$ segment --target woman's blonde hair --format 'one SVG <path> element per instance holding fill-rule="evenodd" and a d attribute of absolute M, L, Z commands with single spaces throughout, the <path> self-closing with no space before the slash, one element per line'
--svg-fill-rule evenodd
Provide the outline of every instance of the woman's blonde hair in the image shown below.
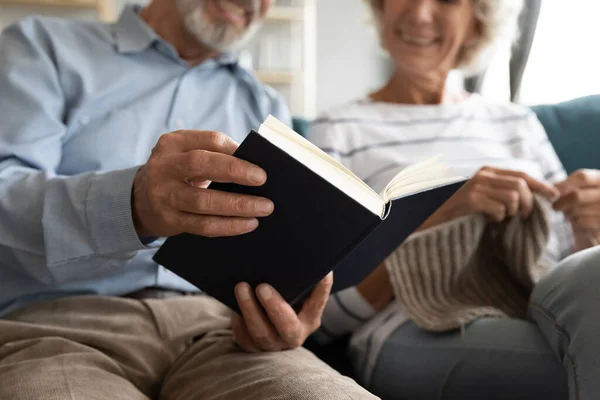
<path fill-rule="evenodd" d="M 518 37 L 518 18 L 523 6 L 523 0 L 473 0 L 475 7 L 475 15 L 481 27 L 479 38 L 473 43 L 465 47 L 459 55 L 456 68 L 460 70 L 467 76 L 476 74 L 484 68 L 488 62 L 494 49 L 501 43 L 513 43 Z M 383 0 L 365 0 L 372 10 L 375 24 L 380 34 L 382 29 L 382 14 Z"/>

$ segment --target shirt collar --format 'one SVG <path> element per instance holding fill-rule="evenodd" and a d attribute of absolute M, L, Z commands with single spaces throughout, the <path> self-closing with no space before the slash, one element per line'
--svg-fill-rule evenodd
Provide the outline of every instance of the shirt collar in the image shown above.
<path fill-rule="evenodd" d="M 137 15 L 142 6 L 137 5 L 127 5 L 124 9 L 118 21 L 112 26 L 117 50 L 121 53 L 136 52 L 144 50 L 159 39 L 158 35 Z"/>
<path fill-rule="evenodd" d="M 238 64 L 238 54 L 233 52 L 226 52 L 228 53 L 223 53 L 218 57 L 217 57 L 215 61 L 220 65 L 223 66 L 234 66 Z"/>
<path fill-rule="evenodd" d="M 168 52 L 175 58 L 181 61 L 175 50 L 171 45 L 160 38 L 156 32 L 151 28 L 140 18 L 138 14 L 141 9 L 141 5 L 127 5 L 124 9 L 119 19 L 113 26 L 113 33 L 117 50 L 121 53 L 140 52 L 157 43 L 163 43 Z M 238 63 L 238 54 L 234 52 L 226 52 L 211 60 L 209 60 L 209 64 L 215 64 L 221 66 L 235 67 Z"/>

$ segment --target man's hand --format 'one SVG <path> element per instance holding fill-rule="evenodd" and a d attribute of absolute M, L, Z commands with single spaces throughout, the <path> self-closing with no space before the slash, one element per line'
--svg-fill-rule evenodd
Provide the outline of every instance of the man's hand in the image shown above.
<path fill-rule="evenodd" d="M 586 248 L 600 241 L 600 170 L 583 169 L 575 172 L 568 177 L 565 181 L 561 182 L 556 185 L 561 195 L 560 199 L 554 204 L 554 209 L 563 212 L 567 218 L 571 223 L 574 234 L 578 242 L 577 247 L 580 249 Z"/>
<path fill-rule="evenodd" d="M 558 196 L 558 192 L 553 186 L 535 179 L 521 172 L 500 169 L 489 167 L 484 167 L 479 171 L 451 198 L 434 214 L 424 223 L 420 230 L 426 229 L 466 215 L 478 213 L 486 215 L 490 221 L 500 222 L 509 217 L 519 215 L 524 219 L 528 218 L 533 210 L 533 193 L 539 194 L 552 201 Z"/>
<path fill-rule="evenodd" d="M 242 316 L 235 313 L 232 317 L 232 327 L 235 341 L 247 352 L 276 351 L 291 349 L 301 346 L 311 333 L 317 330 L 321 322 L 321 317 L 329 296 L 333 281 L 333 274 L 331 273 L 316 286 L 311 295 L 305 302 L 301 310 L 298 314 L 293 309 L 271 286 L 264 284 L 258 286 L 255 295 L 247 283 L 241 283 L 236 286 L 235 291 L 238 304 L 242 312 Z M 258 305 L 261 304 L 265 311 Z"/>
<path fill-rule="evenodd" d="M 262 198 L 207 189 L 209 182 L 229 182 L 249 186 L 260 186 L 267 180 L 266 173 L 258 167 L 232 156 L 238 145 L 224 134 L 211 131 L 178 131 L 163 135 L 155 146 L 147 163 L 139 169 L 134 181 L 132 209 L 136 230 L 140 236 L 165 237 L 183 233 L 189 233 L 212 237 L 240 235 L 254 230 L 258 225 L 257 217 L 263 217 L 271 214 L 275 205 L 269 200 Z"/>

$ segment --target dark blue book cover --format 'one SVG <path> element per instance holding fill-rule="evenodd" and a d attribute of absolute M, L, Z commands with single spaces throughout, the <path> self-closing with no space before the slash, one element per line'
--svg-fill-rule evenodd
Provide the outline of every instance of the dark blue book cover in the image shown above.
<path fill-rule="evenodd" d="M 154 256 L 155 261 L 238 312 L 233 288 L 239 282 L 248 282 L 253 288 L 262 283 L 271 284 L 292 306 L 301 301 L 314 285 L 334 269 L 334 291 L 359 283 L 415 230 L 461 186 L 462 182 L 443 186 L 394 200 L 388 206 L 388 212 L 384 218 L 374 214 L 349 196 L 257 133 L 252 131 L 234 155 L 259 166 L 267 172 L 267 181 L 262 187 L 249 187 L 232 184 L 211 183 L 211 189 L 261 196 L 271 199 L 275 205 L 273 215 L 259 220 L 259 228 L 248 234 L 234 237 L 212 238 L 184 234 L 168 238 Z"/>

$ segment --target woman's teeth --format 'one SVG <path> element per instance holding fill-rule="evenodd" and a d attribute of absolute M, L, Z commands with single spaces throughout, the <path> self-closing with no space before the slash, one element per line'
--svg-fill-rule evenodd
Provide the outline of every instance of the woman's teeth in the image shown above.
<path fill-rule="evenodd" d="M 407 43 L 416 45 L 425 46 L 433 44 L 436 40 L 435 38 L 430 38 L 415 36 L 402 32 L 401 34 L 401 38 Z"/>
<path fill-rule="evenodd" d="M 246 11 L 244 8 L 235 3 L 228 0 L 221 0 L 220 3 L 221 7 L 227 12 L 231 14 L 239 17 L 243 17 L 245 15 Z"/>

